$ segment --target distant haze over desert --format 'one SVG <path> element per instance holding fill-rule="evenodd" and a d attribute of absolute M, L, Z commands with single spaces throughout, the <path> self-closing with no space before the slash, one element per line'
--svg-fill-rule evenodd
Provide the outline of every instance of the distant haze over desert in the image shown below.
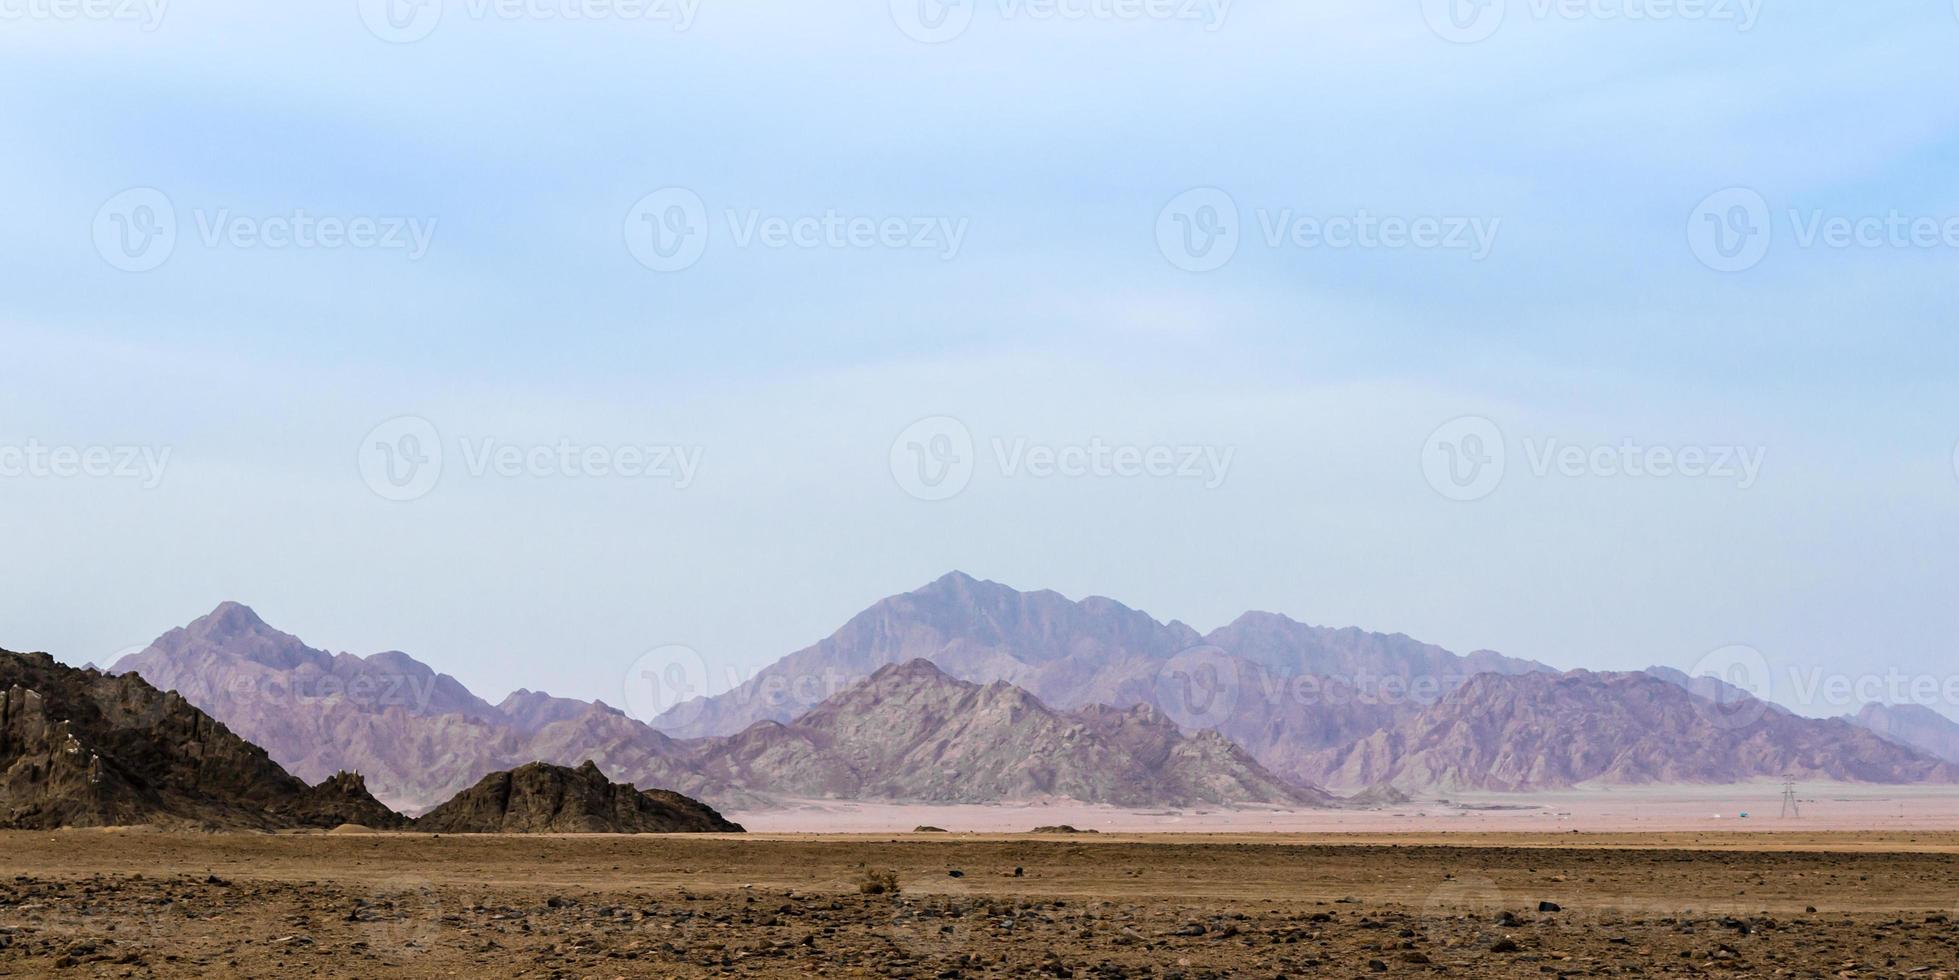
<path fill-rule="evenodd" d="M 0 980 L 627 980 L 1090 980 L 1959 978 L 1959 100 L 1959 0 L 1876 4 L 1747 0 L 0 0 Z"/>

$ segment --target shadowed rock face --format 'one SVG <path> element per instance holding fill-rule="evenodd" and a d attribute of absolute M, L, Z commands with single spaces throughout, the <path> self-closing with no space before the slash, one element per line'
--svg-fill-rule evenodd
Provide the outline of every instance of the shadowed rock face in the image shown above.
<path fill-rule="evenodd" d="M 591 760 L 576 769 L 537 763 L 490 775 L 414 822 L 417 831 L 451 833 L 730 833 L 743 831 L 710 807 L 667 790 L 643 792 L 628 784 L 612 783 Z"/>
<path fill-rule="evenodd" d="M 1122 806 L 1172 806 L 1248 804 L 1324 805 L 1330 798 L 1313 788 L 1296 786 L 1269 773 L 1240 748 L 1212 732 L 1187 737 L 1168 719 L 1145 705 L 1125 710 L 1098 706 L 1080 713 L 1056 712 L 1027 692 L 1001 681 L 985 686 L 954 680 L 926 660 L 885 667 L 789 724 L 764 721 L 731 738 L 704 743 L 699 763 L 710 778 L 755 791 L 791 796 L 908 802 L 961 803 L 1058 798 Z"/>
<path fill-rule="evenodd" d="M 134 675 L 114 676 L 66 667 L 44 654 L 0 653 L 0 826 L 35 829 L 153 823 L 260 829 L 331 827 L 345 822 L 391 827 L 402 820 L 367 794 L 360 777 L 343 774 L 312 788 L 288 773 L 256 746 L 235 735 L 176 694 L 161 692 Z"/>
<path fill-rule="evenodd" d="M 1406 723 L 1319 756 L 1316 765 L 1328 785 L 1360 787 L 1386 782 L 1397 787 L 1521 791 L 1564 788 L 1580 784 L 1731 783 L 1782 777 L 1874 783 L 1952 782 L 1959 773 L 1951 766 L 1841 721 L 1803 718 L 1751 699 L 1710 700 L 1652 674 L 1575 671 L 1565 674 L 1481 675 Z"/>

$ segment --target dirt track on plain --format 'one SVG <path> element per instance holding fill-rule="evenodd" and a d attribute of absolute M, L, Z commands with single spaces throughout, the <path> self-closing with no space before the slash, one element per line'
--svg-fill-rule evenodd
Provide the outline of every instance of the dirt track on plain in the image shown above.
<path fill-rule="evenodd" d="M 397 835 L 223 835 L 82 831 L 0 834 L 0 975 L 134 976 L 911 976 L 1227 977 L 1433 975 L 1959 976 L 1959 833 L 1833 834 L 1216 836 L 480 837 Z M 899 893 L 864 894 L 877 872 L 893 872 Z"/>

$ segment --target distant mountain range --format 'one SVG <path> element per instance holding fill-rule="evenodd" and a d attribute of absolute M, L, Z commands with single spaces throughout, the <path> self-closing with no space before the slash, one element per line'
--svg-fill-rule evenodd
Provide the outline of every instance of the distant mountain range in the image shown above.
<path fill-rule="evenodd" d="M 1212 731 L 1186 736 L 1167 718 L 1145 705 L 1126 710 L 1097 706 L 1073 713 L 1053 710 L 1025 690 L 1000 681 L 983 686 L 953 679 L 923 659 L 886 667 L 787 724 L 762 720 L 731 737 L 700 741 L 696 756 L 710 783 L 788 797 L 948 803 L 1064 799 L 1137 807 L 1257 804 L 1324 807 L 1332 798 L 1315 788 L 1294 786 L 1268 772 L 1239 747 Z"/>
<path fill-rule="evenodd" d="M 1844 719 L 1849 723 L 1865 729 L 1887 740 L 1925 753 L 1959 766 L 1959 724 L 1931 709 L 1917 705 L 1886 705 L 1873 703 L 1865 706 L 1859 713 Z"/>
<path fill-rule="evenodd" d="M 1404 636 L 1310 626 L 1272 613 L 1250 612 L 1206 636 L 1177 621 L 1163 623 L 1113 600 L 1096 596 L 1076 602 L 1050 590 L 1028 593 L 954 572 L 916 591 L 881 600 L 815 646 L 790 654 L 728 693 L 677 705 L 652 724 L 677 736 L 727 735 L 761 721 L 789 721 L 834 692 L 884 666 L 925 658 L 953 677 L 979 683 L 1008 682 L 1065 711 L 1097 704 L 1156 707 L 1189 729 L 1214 728 L 1278 774 L 1308 782 L 1302 759 L 1317 750 L 1348 743 L 1413 714 L 1477 673 L 1548 671 L 1546 666 L 1483 650 L 1464 656 Z M 1183 682 L 1200 673 L 1198 700 Z"/>
<path fill-rule="evenodd" d="M 230 602 L 113 666 L 184 694 L 300 774 L 358 769 L 380 799 L 409 813 L 422 812 L 471 787 L 485 775 L 537 761 L 572 767 L 587 759 L 631 783 L 669 788 L 730 808 L 764 807 L 789 797 L 957 803 L 1054 798 L 1126 806 L 1325 805 L 1327 794 L 1272 774 L 1229 740 L 1212 732 L 1187 732 L 1148 706 L 1058 711 L 1005 682 L 984 686 L 954 680 L 926 661 L 897 665 L 842 686 L 838 694 L 788 723 L 762 721 L 729 736 L 676 740 L 607 706 L 521 690 L 493 707 L 456 682 L 397 652 L 367 657 L 327 654 L 269 626 L 247 607 Z"/>
<path fill-rule="evenodd" d="M 494 705 L 398 651 L 364 658 L 315 650 L 231 602 L 113 666 L 178 691 L 308 780 L 355 768 L 383 801 L 412 812 L 424 811 L 493 773 L 537 761 L 572 767 L 588 759 L 633 784 L 661 786 L 740 810 L 805 798 L 968 803 L 1057 798 L 1125 806 L 1326 805 L 1325 787 L 1548 789 L 1583 783 L 1723 782 L 1790 775 L 1875 782 L 1946 780 L 1952 776 L 1921 744 L 1942 736 L 1927 718 L 1822 721 L 1799 717 L 1718 682 L 1659 667 L 1642 674 L 1559 673 L 1549 666 L 1481 650 L 1464 656 L 1404 636 L 1310 626 L 1272 613 L 1252 612 L 1205 636 L 1101 597 L 1074 601 L 1049 591 L 1026 593 L 954 572 L 916 591 L 881 600 L 823 641 L 781 659 L 730 693 L 680 704 L 647 726 L 606 705 L 520 690 Z"/>
<path fill-rule="evenodd" d="M 493 707 L 458 682 L 397 651 L 365 657 L 323 652 L 267 625 L 249 607 L 227 602 L 208 615 L 164 634 L 149 647 L 112 665 L 114 673 L 136 673 L 158 687 L 174 691 L 260 746 L 297 776 L 313 782 L 343 769 L 360 771 L 379 799 L 404 812 L 420 812 L 444 801 L 491 773 L 539 760 L 575 765 L 592 758 L 610 773 L 630 773 L 630 782 L 671 787 L 687 782 L 687 766 L 666 761 L 677 752 L 668 738 L 600 703 L 574 702 L 521 691 Z"/>
<path fill-rule="evenodd" d="M 1736 713 L 1735 702 L 1717 702 L 1649 673 L 1597 673 L 1579 670 L 1564 674 L 1481 675 L 1408 721 L 1317 757 L 1311 767 L 1329 785 L 1360 787 L 1384 782 L 1395 786 L 1515 792 L 1600 784 L 1730 783 L 1769 777 L 1878 783 L 1953 782 L 1959 773 L 1947 764 L 1839 720 L 1806 719 L 1775 709 Z"/>

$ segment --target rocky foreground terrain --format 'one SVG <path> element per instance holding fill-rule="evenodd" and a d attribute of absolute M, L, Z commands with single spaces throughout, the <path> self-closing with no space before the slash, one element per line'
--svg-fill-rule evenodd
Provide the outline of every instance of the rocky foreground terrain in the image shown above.
<path fill-rule="evenodd" d="M 388 828 L 404 822 L 369 795 L 360 777 L 343 772 L 311 787 L 284 771 L 258 747 L 235 735 L 177 695 L 157 690 L 135 676 L 112 676 L 62 666 L 47 655 L 0 652 L 0 827 L 43 828 L 151 824 L 260 829 L 329 827 L 348 822 Z"/>
<path fill-rule="evenodd" d="M 1330 844 L 1271 838 L 970 837 L 939 835 L 868 839 L 180 835 L 73 832 L 0 835 L 0 975 L 102 977 L 443 977 L 998 977 L 1153 978 L 1438 976 L 1943 977 L 1959 973 L 1959 929 L 1953 921 L 1959 837 L 1777 835 L 1382 839 Z"/>

